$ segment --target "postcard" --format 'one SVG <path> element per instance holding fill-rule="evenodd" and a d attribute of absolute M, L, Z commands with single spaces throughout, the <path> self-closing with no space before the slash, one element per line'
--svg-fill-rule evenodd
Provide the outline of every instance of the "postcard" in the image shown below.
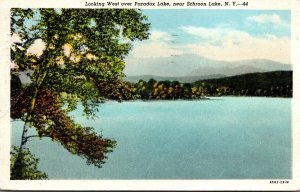
<path fill-rule="evenodd" d="M 300 190 L 299 139 L 299 70 L 298 61 L 300 25 L 299 1 L 252 0 L 216 1 L 203 0 L 127 1 L 114 0 L 110 1 L 66 1 L 60 2 L 38 1 L 12 1 L 5 0 L 1 3 L 1 99 L 0 118 L 1 122 L 0 137 L 0 186 L 1 190 L 197 190 Z"/>

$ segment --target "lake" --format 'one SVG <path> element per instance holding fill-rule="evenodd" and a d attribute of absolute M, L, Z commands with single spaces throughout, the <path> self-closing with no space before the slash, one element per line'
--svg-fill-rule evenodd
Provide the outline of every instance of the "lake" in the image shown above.
<path fill-rule="evenodd" d="M 47 138 L 39 139 L 33 139 L 27 145 L 36 156 L 40 158 L 40 169 L 46 172 L 50 179 L 252 179 L 291 178 L 291 99 L 283 98 L 241 97 L 217 97 L 209 100 L 177 101 L 145 101 L 124 102 L 120 103 L 111 101 L 99 106 L 98 118 L 90 121 L 81 116 L 81 107 L 71 113 L 75 118 L 77 122 L 85 126 L 93 126 L 97 132 L 107 138 L 114 138 L 117 142 L 117 146 L 112 153 L 108 153 L 108 158 L 102 168 L 86 165 L 85 160 L 77 156 L 71 155 L 63 147 Z M 12 144 L 19 145 L 23 121 L 12 121 Z"/>

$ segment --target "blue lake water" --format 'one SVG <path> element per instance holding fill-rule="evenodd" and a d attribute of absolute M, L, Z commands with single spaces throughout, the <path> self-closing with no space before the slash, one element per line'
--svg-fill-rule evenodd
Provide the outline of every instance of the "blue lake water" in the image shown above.
<path fill-rule="evenodd" d="M 147 102 L 139 101 L 118 103 L 109 101 L 99 107 L 98 119 L 88 120 L 81 116 L 80 108 L 72 114 L 78 122 L 85 126 L 92 126 L 106 138 L 114 138 L 117 142 L 117 146 L 112 153 L 109 153 L 108 158 L 102 168 L 86 165 L 85 160 L 69 153 L 59 144 L 48 139 L 33 139 L 27 145 L 36 156 L 40 158 L 40 169 L 46 172 L 50 179 L 248 179 L 291 178 L 291 99 L 281 98 L 235 97 L 221 97 L 208 100 L 180 101 L 155 101 Z M 23 122 L 15 120 L 12 124 L 12 144 L 19 145 Z"/>

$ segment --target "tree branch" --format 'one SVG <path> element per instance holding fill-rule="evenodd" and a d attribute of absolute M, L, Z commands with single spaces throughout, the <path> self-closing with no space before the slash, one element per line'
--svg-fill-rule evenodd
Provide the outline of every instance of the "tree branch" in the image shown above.
<path fill-rule="evenodd" d="M 47 137 L 52 138 L 51 136 L 47 135 L 41 135 L 43 136 L 37 135 L 32 135 L 25 137 L 23 142 L 21 143 L 24 144 L 28 141 L 28 139 L 35 137 L 41 137 L 39 138 L 43 137 Z"/>

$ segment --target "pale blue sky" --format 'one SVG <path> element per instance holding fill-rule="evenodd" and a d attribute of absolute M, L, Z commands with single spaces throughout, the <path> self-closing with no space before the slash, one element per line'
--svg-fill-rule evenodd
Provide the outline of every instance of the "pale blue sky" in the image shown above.
<path fill-rule="evenodd" d="M 255 36 L 260 36 L 267 33 L 269 34 L 273 34 L 277 36 L 290 36 L 290 29 L 289 25 L 285 26 L 279 26 L 272 23 L 257 23 L 253 21 L 249 20 L 249 18 L 254 16 L 261 15 L 277 15 L 281 18 L 284 23 L 289 24 L 290 22 L 290 11 L 250 10 L 218 10 L 182 9 L 170 9 L 166 10 L 143 10 L 143 13 L 147 15 L 150 22 L 151 22 L 153 30 L 174 31 L 181 26 L 199 26 L 209 28 L 214 28 L 222 26 L 224 27 L 233 28 L 238 30 L 245 31 Z"/>

